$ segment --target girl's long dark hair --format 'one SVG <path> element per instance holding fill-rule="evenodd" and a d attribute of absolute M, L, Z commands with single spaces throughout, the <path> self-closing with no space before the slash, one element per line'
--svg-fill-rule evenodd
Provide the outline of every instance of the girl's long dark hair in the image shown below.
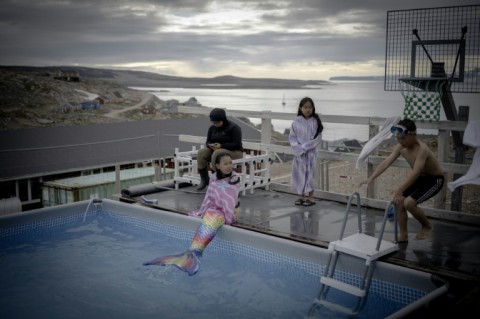
<path fill-rule="evenodd" d="M 314 103 L 312 99 L 308 97 L 305 97 L 300 101 L 298 109 L 297 116 L 302 115 L 303 117 L 303 113 L 301 111 L 301 107 L 308 102 L 310 102 L 313 108 L 312 117 L 316 119 L 317 123 L 317 130 L 314 136 L 314 139 L 322 132 L 324 128 L 322 123 L 321 120 L 316 112 Z"/>

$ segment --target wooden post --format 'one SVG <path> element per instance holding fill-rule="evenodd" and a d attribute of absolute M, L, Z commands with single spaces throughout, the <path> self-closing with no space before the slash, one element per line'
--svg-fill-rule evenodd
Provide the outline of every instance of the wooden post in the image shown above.
<path fill-rule="evenodd" d="M 115 164 L 115 194 L 120 194 L 121 192 L 120 167 L 121 166 L 117 164 L 116 166 Z"/>
<path fill-rule="evenodd" d="M 161 181 L 162 173 L 161 171 L 163 163 L 164 162 L 163 159 L 159 159 L 154 161 L 154 181 Z"/>
<path fill-rule="evenodd" d="M 320 190 L 325 190 L 325 165 L 323 161 L 320 157 L 317 157 L 317 163 L 316 161 L 317 171 L 317 177 L 316 175 L 317 180 L 316 182 L 317 188 L 322 189 Z M 320 144 L 320 148 L 323 149 L 324 149 L 324 144 L 323 140 Z"/>
<path fill-rule="evenodd" d="M 448 84 L 443 86 L 443 92 L 441 96 L 441 100 L 446 117 L 448 120 L 455 121 L 459 120 L 459 116 L 457 112 L 455 104 L 452 93 L 448 87 Z M 456 131 L 452 131 L 452 137 L 455 145 L 463 145 L 463 136 L 462 132 Z"/>
<path fill-rule="evenodd" d="M 324 190 L 328 192 L 329 190 L 329 168 L 330 160 L 328 160 L 325 165 L 325 188 Z"/>
<path fill-rule="evenodd" d="M 272 123 L 272 118 L 271 114 L 267 114 L 272 112 L 268 111 L 264 111 L 262 115 L 261 124 L 261 143 L 265 145 L 266 144 L 271 144 L 272 128 L 273 130 Z"/>
<path fill-rule="evenodd" d="M 448 130 L 439 130 L 437 140 L 437 158 L 440 163 L 444 162 L 448 162 L 448 151 L 450 135 Z M 434 198 L 434 207 L 438 209 L 445 209 L 446 187 L 446 182 L 442 189 Z"/>
<path fill-rule="evenodd" d="M 378 192 L 377 189 L 378 189 L 377 182 L 376 184 L 374 180 L 373 182 L 367 189 L 367 197 L 370 198 L 376 198 Z M 379 130 L 379 127 L 375 125 L 369 125 L 369 140 L 378 134 Z M 370 177 L 374 171 L 374 168 L 372 164 L 368 163 L 367 168 L 367 176 Z M 378 149 L 371 153 L 374 155 L 378 155 Z"/>
<path fill-rule="evenodd" d="M 459 186 L 452 192 L 451 203 L 451 211 L 461 211 L 462 207 L 463 186 Z M 462 140 L 462 146 L 455 145 L 455 164 L 463 164 L 465 161 L 465 146 Z M 459 106 L 458 120 L 463 121 L 468 121 L 469 115 L 469 106 Z M 453 180 L 456 180 L 463 175 L 457 174 L 453 174 Z M 463 140 L 463 135 L 462 138 Z"/>

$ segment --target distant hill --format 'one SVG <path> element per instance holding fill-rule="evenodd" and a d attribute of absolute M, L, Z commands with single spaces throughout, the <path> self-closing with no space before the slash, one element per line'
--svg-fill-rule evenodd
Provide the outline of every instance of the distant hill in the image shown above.
<path fill-rule="evenodd" d="M 382 81 L 384 80 L 384 76 L 338 76 L 334 77 L 330 77 L 329 81 Z"/>
<path fill-rule="evenodd" d="M 194 78 L 170 76 L 140 71 L 114 70 L 80 67 L 55 66 L 47 67 L 15 66 L 0 66 L 0 130 L 63 125 L 78 125 L 98 123 L 115 122 L 121 120 L 137 120 L 140 113 L 141 107 L 154 108 L 159 112 L 145 117 L 158 119 L 168 117 L 161 109 L 167 106 L 166 102 L 155 98 L 142 106 L 138 106 L 145 98 L 146 93 L 140 90 L 131 89 L 131 87 L 174 88 L 205 88 L 278 89 L 317 88 L 322 85 L 328 85 L 329 81 L 310 81 L 261 78 L 244 78 L 232 76 L 223 76 L 211 78 Z M 94 110 L 81 110 L 81 103 L 91 102 L 91 94 L 99 96 L 105 104 Z M 133 111 L 120 113 L 121 119 L 108 117 L 103 115 L 114 111 L 133 107 Z M 183 103 L 187 101 L 177 101 Z"/>
<path fill-rule="evenodd" d="M 61 125 L 72 125 L 110 122 L 114 121 L 101 115 L 115 108 L 123 108 L 139 103 L 142 98 L 142 91 L 133 90 L 113 81 L 99 80 L 92 77 L 88 78 L 82 78 L 78 82 L 75 74 L 62 73 L 66 77 L 73 75 L 73 80 L 59 79 L 58 73 L 51 73 L 47 70 L 43 70 L 24 68 L 17 69 L 13 68 L 4 69 L 0 68 L 0 130 Z M 81 102 L 92 102 L 92 95 L 96 95 L 108 101 L 108 105 L 103 106 L 96 110 L 81 110 Z"/>
<path fill-rule="evenodd" d="M 299 80 L 242 78 L 233 76 L 223 76 L 212 78 L 193 78 L 169 76 L 153 73 L 137 71 L 100 69 L 95 68 L 54 66 L 50 67 L 8 66 L 0 66 L 0 130 L 63 125 L 77 125 L 112 122 L 124 120 L 136 120 L 140 118 L 158 119 L 167 117 L 167 113 L 163 111 L 169 104 L 156 98 L 143 102 L 148 94 L 140 90 L 131 89 L 131 87 L 142 87 L 171 88 L 175 87 L 192 88 L 263 88 L 274 89 L 317 88 L 322 85 L 328 85 L 329 81 L 305 81 Z M 93 110 L 82 110 L 82 103 L 92 102 L 91 94 L 101 98 L 104 104 Z M 120 116 L 114 118 L 103 116 L 116 110 L 121 110 L 133 107 L 132 112 L 122 112 Z M 158 111 L 143 118 L 140 113 L 142 107 L 153 108 Z M 182 103 L 187 101 L 176 101 Z"/>
<path fill-rule="evenodd" d="M 170 88 L 174 87 L 193 88 L 211 87 L 220 88 L 235 88 L 246 89 L 253 88 L 276 89 L 292 89 L 313 87 L 330 83 L 328 81 L 318 80 L 302 80 L 286 79 L 264 78 L 243 78 L 228 75 L 210 78 L 169 76 L 160 74 L 140 71 L 102 69 L 82 67 L 62 66 L 41 67 L 21 66 L 0 66 L 1 69 L 17 72 L 35 72 L 39 74 L 55 74 L 59 72 L 68 73 L 78 73 L 81 82 L 82 78 L 99 80 L 103 80 L 126 86 L 161 87 Z"/>

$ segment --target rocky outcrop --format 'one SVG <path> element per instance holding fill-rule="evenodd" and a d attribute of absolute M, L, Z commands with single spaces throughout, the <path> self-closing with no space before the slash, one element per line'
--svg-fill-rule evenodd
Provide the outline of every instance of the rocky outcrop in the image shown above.
<path fill-rule="evenodd" d="M 19 71 L 0 70 L 0 130 L 57 125 L 74 125 L 88 123 L 108 122 L 108 119 L 102 119 L 101 114 L 108 111 L 108 109 L 136 103 L 141 100 L 141 93 L 112 82 L 92 79 L 82 79 L 78 82 L 64 81 L 44 73 Z M 89 92 L 94 96 L 98 96 L 108 100 L 110 104 L 93 110 L 83 110 L 79 105 L 86 102 L 93 102 L 85 92 Z M 115 101 L 115 91 L 123 97 L 122 101 Z"/>

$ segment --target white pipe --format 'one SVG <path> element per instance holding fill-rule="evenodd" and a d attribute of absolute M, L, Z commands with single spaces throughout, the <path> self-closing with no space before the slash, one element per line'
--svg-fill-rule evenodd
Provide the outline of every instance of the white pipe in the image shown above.
<path fill-rule="evenodd" d="M 448 291 L 448 284 L 446 284 L 442 286 L 433 291 L 412 303 L 404 307 L 398 311 L 387 317 L 385 318 L 388 319 L 392 319 L 403 318 L 407 315 L 416 310 L 425 304 L 435 299 Z"/>

